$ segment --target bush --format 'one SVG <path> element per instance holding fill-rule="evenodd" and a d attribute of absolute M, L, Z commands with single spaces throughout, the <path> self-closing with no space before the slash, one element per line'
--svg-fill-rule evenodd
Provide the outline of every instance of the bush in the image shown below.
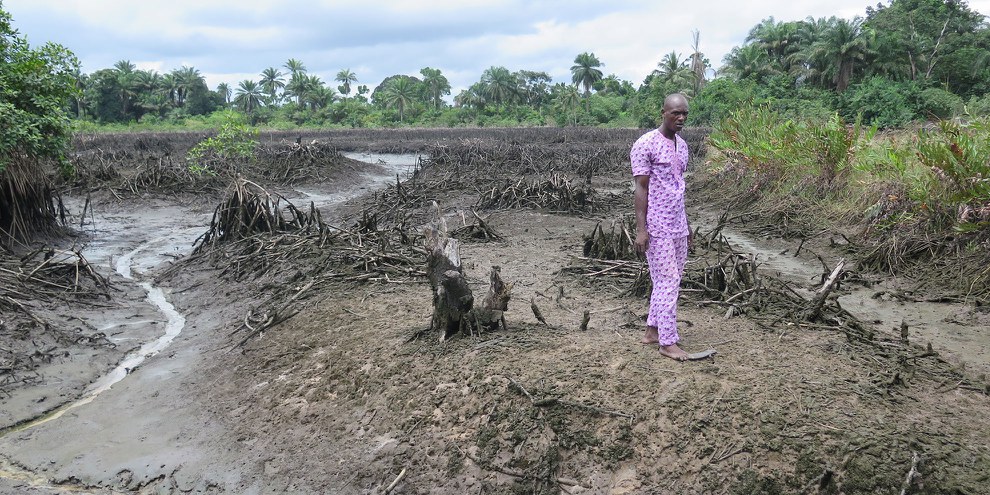
<path fill-rule="evenodd" d="M 861 119 L 863 123 L 876 126 L 883 129 L 901 127 L 917 118 L 918 114 L 915 102 L 919 101 L 919 90 L 916 84 L 912 82 L 898 82 L 879 77 L 873 77 L 853 86 L 840 95 L 839 102 L 839 110 L 842 117 L 848 121 L 855 121 Z"/>
<path fill-rule="evenodd" d="M 190 170 L 199 173 L 215 173 L 213 164 L 237 158 L 244 158 L 252 156 L 257 142 L 258 131 L 248 127 L 243 114 L 229 110 L 224 112 L 225 121 L 220 127 L 216 136 L 205 139 L 190 149 L 187 155 L 188 166 Z"/>
<path fill-rule="evenodd" d="M 990 93 L 980 96 L 974 96 L 969 99 L 964 108 L 964 113 L 965 113 L 972 117 L 981 117 L 990 116 Z"/>
<path fill-rule="evenodd" d="M 697 126 L 709 126 L 717 124 L 737 109 L 748 104 L 757 104 L 761 102 L 757 95 L 756 84 L 749 80 L 739 81 L 733 81 L 727 78 L 718 78 L 708 83 L 702 90 L 698 96 L 691 100 L 690 105 L 689 124 Z"/>
<path fill-rule="evenodd" d="M 922 90 L 919 95 L 919 102 L 918 107 L 922 115 L 927 117 L 931 120 L 938 120 L 949 119 L 961 113 L 963 108 L 963 100 L 958 96 L 941 88 L 932 87 Z"/>

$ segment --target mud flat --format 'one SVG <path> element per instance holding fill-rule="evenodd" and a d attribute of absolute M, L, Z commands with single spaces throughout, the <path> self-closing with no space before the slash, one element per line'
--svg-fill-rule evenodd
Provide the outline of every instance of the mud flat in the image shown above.
<path fill-rule="evenodd" d="M 639 343 L 647 302 L 633 290 L 636 269 L 633 260 L 619 260 L 604 268 L 588 270 L 585 237 L 631 210 L 626 166 L 621 157 L 629 143 L 618 139 L 587 154 L 588 140 L 571 150 L 496 142 L 487 148 L 474 141 L 433 151 L 457 164 L 472 156 L 477 173 L 442 165 L 396 189 L 391 171 L 383 189 L 359 198 L 349 196 L 340 212 L 324 214 L 343 230 L 377 217 L 381 240 L 340 263 L 332 255 L 351 247 L 338 235 L 315 260 L 286 257 L 309 237 L 271 246 L 263 256 L 230 258 L 243 262 L 283 259 L 269 269 L 235 279 L 224 264 L 187 261 L 168 274 L 139 268 L 139 276 L 151 276 L 186 320 L 183 330 L 167 349 L 151 357 L 97 399 L 47 423 L 0 437 L 0 454 L 11 462 L 0 487 L 12 492 L 262 493 L 485 493 L 871 493 L 980 492 L 990 479 L 990 433 L 982 420 L 990 411 L 984 381 L 951 362 L 952 349 L 928 355 L 922 337 L 907 345 L 865 320 L 862 333 L 844 333 L 819 323 L 769 324 L 754 310 L 726 319 L 724 306 L 704 304 L 712 294 L 686 293 L 678 317 L 685 349 L 717 348 L 715 359 L 677 364 Z M 432 308 L 429 286 L 421 276 L 370 262 L 401 262 L 367 254 L 399 246 L 429 214 L 435 200 L 453 229 L 475 223 L 473 208 L 501 240 L 464 239 L 459 251 L 470 287 L 482 295 L 493 264 L 514 287 L 504 330 L 457 336 L 442 344 L 428 331 Z M 782 254 L 783 245 L 731 235 L 736 250 L 758 252 L 759 274 L 789 280 L 797 292 L 815 289 L 804 259 Z M 295 315 L 237 346 L 259 316 L 290 303 Z M 479 208 L 481 194 L 520 193 L 522 207 Z M 311 185 L 285 195 L 302 201 L 346 192 Z M 589 173 L 595 190 L 618 192 L 618 197 L 599 197 L 580 187 Z M 571 180 L 566 187 L 539 163 L 551 163 Z M 207 226 L 210 206 L 194 207 L 197 225 Z M 698 247 L 692 270 L 701 269 L 710 257 Z M 129 252 L 147 241 L 134 234 L 130 240 Z M 150 306 L 140 319 L 160 318 Z M 165 201 L 161 216 L 179 206 Z"/>

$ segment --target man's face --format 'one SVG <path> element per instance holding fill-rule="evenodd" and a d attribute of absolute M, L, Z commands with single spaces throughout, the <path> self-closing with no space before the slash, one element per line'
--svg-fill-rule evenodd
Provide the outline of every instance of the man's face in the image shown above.
<path fill-rule="evenodd" d="M 682 99 L 676 99 L 665 105 L 662 111 L 663 121 L 663 127 L 667 130 L 675 133 L 682 130 L 686 121 L 688 114 L 688 106 L 686 101 Z"/>

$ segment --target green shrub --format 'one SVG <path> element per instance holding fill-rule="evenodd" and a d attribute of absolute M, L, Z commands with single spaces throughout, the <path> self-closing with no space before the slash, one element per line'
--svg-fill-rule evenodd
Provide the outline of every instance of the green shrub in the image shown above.
<path fill-rule="evenodd" d="M 939 132 L 920 132 L 917 156 L 923 165 L 931 168 L 944 188 L 946 195 L 945 200 L 961 206 L 963 211 L 958 219 L 960 223 L 990 221 L 990 179 L 990 119 L 981 119 L 965 125 L 947 121 L 940 123 Z M 965 213 L 967 207 L 971 209 L 972 215 Z"/>
<path fill-rule="evenodd" d="M 194 172 L 211 174 L 216 173 L 216 164 L 233 159 L 252 157 L 257 141 L 258 130 L 248 127 L 243 114 L 231 110 L 223 111 L 223 122 L 219 128 L 216 136 L 205 139 L 190 149 L 187 155 L 187 163 L 190 170 Z"/>
<path fill-rule="evenodd" d="M 936 87 L 923 89 L 918 96 L 919 100 L 918 108 L 922 115 L 932 120 L 941 120 L 951 118 L 961 113 L 963 105 L 963 100 L 958 96 L 941 88 Z"/>
<path fill-rule="evenodd" d="M 882 129 L 901 127 L 912 121 L 918 116 L 916 104 L 920 92 L 916 84 L 912 82 L 898 82 L 879 77 L 873 77 L 853 86 L 840 95 L 839 102 L 840 115 L 848 121 L 862 120 L 865 124 L 874 125 Z"/>

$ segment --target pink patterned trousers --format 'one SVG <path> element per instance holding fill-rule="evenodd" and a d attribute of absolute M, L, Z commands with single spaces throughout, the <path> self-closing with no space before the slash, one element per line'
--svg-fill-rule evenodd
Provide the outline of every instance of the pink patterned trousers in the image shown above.
<path fill-rule="evenodd" d="M 680 283 L 687 256 L 688 244 L 686 236 L 672 239 L 655 238 L 651 236 L 650 243 L 646 253 L 651 278 L 653 286 L 647 320 L 647 326 L 657 327 L 659 346 L 667 346 L 677 343 L 679 339 L 676 323 L 677 302 Z"/>

